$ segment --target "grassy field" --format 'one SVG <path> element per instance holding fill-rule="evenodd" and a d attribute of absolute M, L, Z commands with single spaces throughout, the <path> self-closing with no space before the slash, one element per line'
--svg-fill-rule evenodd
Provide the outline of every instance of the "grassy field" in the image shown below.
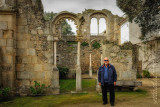
<path fill-rule="evenodd" d="M 76 89 L 76 80 L 74 79 L 63 79 L 65 80 L 60 80 L 60 91 L 61 93 L 65 93 L 73 91 L 77 90 Z M 86 80 L 82 80 L 82 87 L 83 91 L 87 91 L 87 90 L 91 91 L 95 91 L 96 84 L 96 80 L 92 79 L 84 79 Z"/>
<path fill-rule="evenodd" d="M 93 90 L 95 90 L 96 81 L 94 80 L 83 80 L 82 82 L 82 86 L 87 92 L 88 93 L 70 94 L 65 94 L 65 92 L 73 90 L 75 90 L 75 80 L 60 80 L 61 89 L 62 94 L 58 95 L 45 96 L 37 97 L 18 97 L 10 101 L 6 102 L 2 102 L 0 105 L 0 107 L 56 107 L 61 106 L 65 104 L 66 105 L 75 104 L 92 103 L 92 104 L 97 103 L 102 103 L 102 98 L 101 94 L 100 94 Z M 138 90 L 134 92 L 116 92 L 116 101 L 118 102 L 125 101 L 129 101 L 133 99 L 140 98 L 147 96 L 149 96 L 148 95 L 147 91 L 138 89 L 140 90 Z"/>

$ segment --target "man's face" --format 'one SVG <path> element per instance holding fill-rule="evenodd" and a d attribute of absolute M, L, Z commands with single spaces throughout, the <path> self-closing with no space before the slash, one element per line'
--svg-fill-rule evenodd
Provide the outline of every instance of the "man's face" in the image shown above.
<path fill-rule="evenodd" d="M 108 58 L 104 58 L 104 64 L 109 64 L 109 59 Z"/>

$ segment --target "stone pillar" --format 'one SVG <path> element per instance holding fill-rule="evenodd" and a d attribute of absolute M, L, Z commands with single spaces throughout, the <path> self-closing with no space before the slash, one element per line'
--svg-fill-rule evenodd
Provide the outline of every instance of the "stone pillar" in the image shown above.
<path fill-rule="evenodd" d="M 54 67 L 57 68 L 57 41 L 54 41 Z"/>
<path fill-rule="evenodd" d="M 97 18 L 97 22 L 98 26 L 97 25 L 98 29 L 98 36 L 99 34 L 99 20 L 101 19 Z"/>
<path fill-rule="evenodd" d="M 52 92 L 51 90 L 52 94 L 53 94 L 57 93 L 58 95 L 59 91 L 59 87 L 60 89 L 59 82 L 59 71 L 57 67 L 57 45 L 58 37 L 54 37 L 54 42 L 53 40 L 54 44 L 53 42 L 54 48 L 54 65 L 53 70 L 51 74 L 52 88 Z"/>
<path fill-rule="evenodd" d="M 76 91 L 81 91 L 82 90 L 81 77 L 81 72 L 80 59 L 80 42 L 81 44 L 80 40 L 78 40 L 77 53 L 77 61 L 76 74 Z"/>
<path fill-rule="evenodd" d="M 89 59 L 90 57 L 89 69 L 89 76 L 92 77 L 92 60 L 91 51 L 89 51 L 90 55 Z"/>

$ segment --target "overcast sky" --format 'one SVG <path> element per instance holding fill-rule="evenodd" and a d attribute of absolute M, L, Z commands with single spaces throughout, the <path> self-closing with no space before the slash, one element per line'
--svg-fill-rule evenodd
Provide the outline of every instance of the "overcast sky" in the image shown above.
<path fill-rule="evenodd" d="M 52 11 L 57 13 L 63 11 L 67 11 L 77 13 L 82 13 L 82 11 L 84 11 L 86 9 L 97 9 L 95 10 L 107 9 L 111 11 L 113 13 L 111 14 L 116 14 L 120 16 L 122 16 L 124 14 L 116 5 L 116 0 L 42 0 L 43 5 L 44 7 L 44 11 Z"/>

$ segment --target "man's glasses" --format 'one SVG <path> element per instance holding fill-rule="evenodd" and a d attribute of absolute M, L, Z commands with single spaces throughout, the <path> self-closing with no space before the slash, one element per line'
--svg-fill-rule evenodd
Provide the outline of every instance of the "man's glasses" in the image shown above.
<path fill-rule="evenodd" d="M 103 60 L 106 61 L 110 61 L 108 60 Z"/>

